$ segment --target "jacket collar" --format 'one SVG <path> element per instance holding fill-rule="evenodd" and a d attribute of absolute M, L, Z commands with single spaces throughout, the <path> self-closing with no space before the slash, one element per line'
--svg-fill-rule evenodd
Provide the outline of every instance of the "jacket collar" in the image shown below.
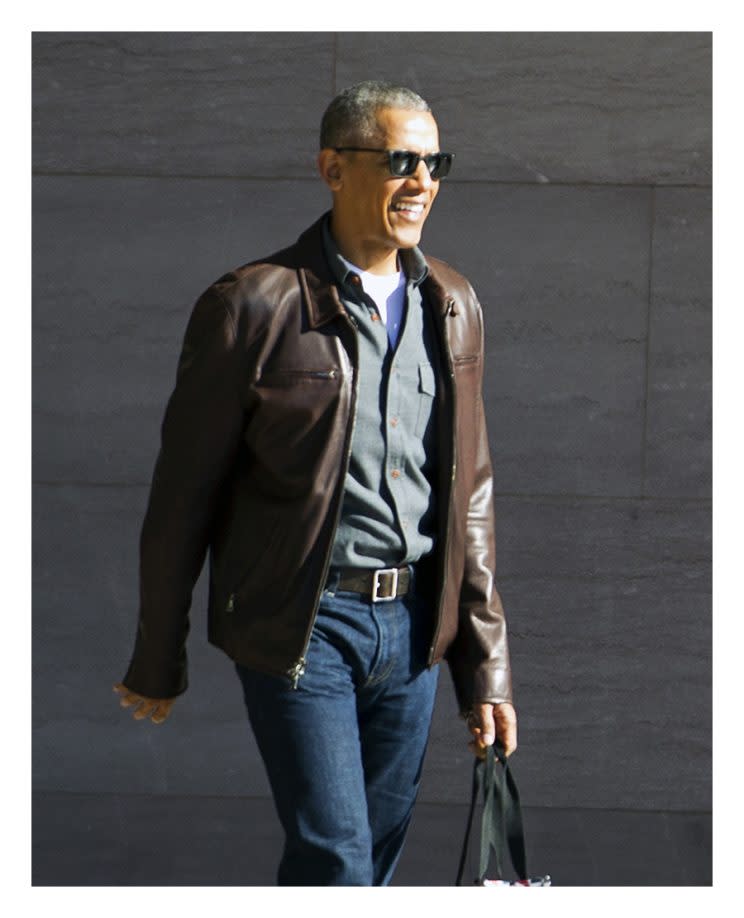
<path fill-rule="evenodd" d="M 300 236 L 294 248 L 300 282 L 307 304 L 310 327 L 315 328 L 345 313 L 336 285 L 338 281 L 327 257 L 323 238 L 324 224 L 329 218 L 331 212 L 326 212 Z M 441 313 L 446 312 L 448 295 L 437 279 L 419 249 L 409 251 L 401 250 L 401 262 L 408 279 L 417 284 L 424 282 L 424 288 Z"/>

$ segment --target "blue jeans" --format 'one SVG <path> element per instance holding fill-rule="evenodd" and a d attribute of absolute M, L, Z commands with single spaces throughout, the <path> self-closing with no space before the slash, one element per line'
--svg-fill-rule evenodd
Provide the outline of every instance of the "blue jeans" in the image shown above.
<path fill-rule="evenodd" d="M 294 690 L 288 678 L 265 674 L 235 663 L 242 685 L 249 719 L 266 768 L 286 842 L 277 877 L 279 885 L 388 885 L 400 855 L 413 810 L 429 734 L 439 668 L 426 669 L 426 660 L 433 627 L 434 607 L 411 590 L 394 601 L 373 603 L 356 592 L 334 591 L 334 577 L 330 578 L 323 593 L 306 656 L 306 669 Z"/>

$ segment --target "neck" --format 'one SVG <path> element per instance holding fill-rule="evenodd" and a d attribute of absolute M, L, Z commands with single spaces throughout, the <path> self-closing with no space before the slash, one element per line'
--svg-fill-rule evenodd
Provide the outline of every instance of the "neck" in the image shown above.
<path fill-rule="evenodd" d="M 334 211 L 331 216 L 330 229 L 335 242 L 342 256 L 348 261 L 362 270 L 373 274 L 386 275 L 398 273 L 398 249 L 379 245 L 369 240 L 360 238 L 340 220 Z"/>

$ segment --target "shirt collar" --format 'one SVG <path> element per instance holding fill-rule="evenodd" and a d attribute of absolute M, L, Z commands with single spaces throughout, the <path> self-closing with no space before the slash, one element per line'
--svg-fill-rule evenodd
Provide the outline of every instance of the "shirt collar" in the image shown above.
<path fill-rule="evenodd" d="M 330 212 L 327 212 L 322 222 L 322 237 L 324 250 L 332 273 L 335 280 L 338 284 L 346 288 L 350 288 L 349 278 L 353 273 L 344 262 L 330 231 Z M 408 282 L 417 287 L 425 279 L 429 270 L 425 259 L 419 248 L 414 246 L 410 249 L 399 249 L 398 252 L 401 266 Z"/>

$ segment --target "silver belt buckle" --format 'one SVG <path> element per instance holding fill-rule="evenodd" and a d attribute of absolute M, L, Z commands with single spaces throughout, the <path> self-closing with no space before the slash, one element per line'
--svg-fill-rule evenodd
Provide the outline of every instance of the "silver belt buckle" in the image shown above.
<path fill-rule="evenodd" d="M 374 572 L 372 595 L 372 602 L 382 602 L 391 601 L 395 599 L 397 595 L 398 580 L 399 572 L 398 568 L 395 567 L 386 569 L 379 569 Z M 380 575 L 392 575 L 392 587 L 390 595 L 379 595 L 380 583 Z"/>

